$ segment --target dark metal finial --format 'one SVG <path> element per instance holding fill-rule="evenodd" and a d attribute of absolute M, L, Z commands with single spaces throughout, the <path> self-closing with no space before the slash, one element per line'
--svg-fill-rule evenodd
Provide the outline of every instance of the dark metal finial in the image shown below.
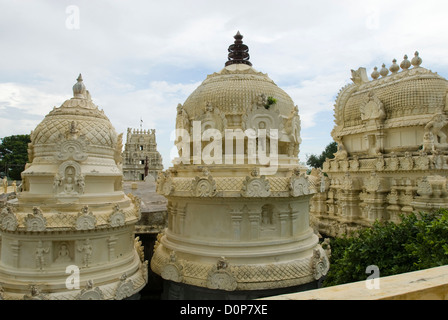
<path fill-rule="evenodd" d="M 249 55 L 248 50 L 249 52 L 248 46 L 244 44 L 242 40 L 243 38 L 239 31 L 238 31 L 234 38 L 235 39 L 234 44 L 230 45 L 228 49 L 229 54 L 228 55 L 228 61 L 225 63 L 225 67 L 226 66 L 233 64 L 246 64 L 250 66 L 252 66 L 252 64 L 249 60 Z"/>

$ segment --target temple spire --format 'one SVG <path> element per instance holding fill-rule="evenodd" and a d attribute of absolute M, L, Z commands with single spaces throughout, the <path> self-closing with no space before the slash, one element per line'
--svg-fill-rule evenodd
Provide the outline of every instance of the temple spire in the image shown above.
<path fill-rule="evenodd" d="M 82 76 L 80 73 L 77 79 L 77 83 L 73 86 L 73 93 L 75 98 L 85 98 L 86 88 L 83 82 Z"/>
<path fill-rule="evenodd" d="M 246 64 L 250 66 L 252 66 L 252 64 L 249 60 L 249 55 L 248 50 L 249 52 L 248 46 L 244 44 L 242 40 L 243 38 L 239 31 L 238 31 L 234 38 L 235 39 L 234 44 L 230 45 L 228 49 L 229 54 L 228 55 L 228 61 L 225 63 L 225 67 L 226 66 L 233 64 Z"/>

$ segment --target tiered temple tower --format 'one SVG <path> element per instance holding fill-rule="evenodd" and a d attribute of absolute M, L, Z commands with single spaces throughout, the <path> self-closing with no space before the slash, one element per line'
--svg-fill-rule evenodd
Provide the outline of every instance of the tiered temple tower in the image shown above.
<path fill-rule="evenodd" d="M 140 216 L 139 202 L 132 195 L 126 196 L 122 189 L 121 155 L 122 141 L 103 111 L 93 103 L 80 75 L 73 87 L 74 97 L 65 101 L 59 108 L 54 108 L 32 132 L 28 151 L 29 161 L 22 175 L 21 191 L 14 200 L 10 200 L 0 213 L 1 246 L 0 251 L 0 299 L 47 299 L 51 300 L 94 299 L 123 299 L 135 296 L 146 284 L 148 270 L 140 242 L 134 238 L 134 227 Z"/>
<path fill-rule="evenodd" d="M 124 180 L 131 181 L 139 181 L 144 180 L 149 175 L 155 180 L 157 177 L 159 172 L 163 170 L 162 158 L 160 154 L 157 150 L 157 145 L 156 140 L 155 129 L 148 130 L 140 129 L 134 129 L 128 128 L 124 152 L 123 153 L 123 172 Z"/>
<path fill-rule="evenodd" d="M 448 81 L 436 73 L 420 66 L 422 61 L 417 51 L 410 61 L 406 55 L 399 66 L 395 58 L 388 70 L 384 64 L 380 70 L 376 66 L 369 79 L 364 68 L 360 68 L 356 71 L 352 70 L 352 83 L 342 88 L 337 97 L 334 108 L 335 126 L 331 135 L 338 144 L 338 151 L 333 159 L 325 161 L 323 170 L 328 176 L 322 178 L 321 193 L 315 195 L 312 201 L 311 211 L 314 224 L 319 231 L 330 236 L 337 236 L 361 227 L 370 226 L 375 220 L 396 222 L 400 220 L 400 215 L 412 212 L 425 211 L 448 206 L 447 176 L 448 144 L 448 103 L 447 99 Z"/>
<path fill-rule="evenodd" d="M 315 191 L 315 181 L 303 174 L 298 159 L 300 139 L 300 120 L 297 108 L 288 94 L 278 87 L 267 75 L 255 70 L 249 60 L 248 47 L 242 43 L 242 36 L 238 31 L 234 43 L 229 48 L 229 59 L 222 70 L 208 76 L 177 110 L 176 132 L 179 157 L 174 160 L 174 165 L 160 174 L 157 183 L 157 191 L 168 199 L 168 227 L 158 238 L 151 264 L 151 269 L 165 280 L 164 298 L 173 299 L 236 298 L 252 298 L 317 286 L 317 281 L 327 273 L 329 266 L 328 259 L 309 223 L 309 201 Z"/>

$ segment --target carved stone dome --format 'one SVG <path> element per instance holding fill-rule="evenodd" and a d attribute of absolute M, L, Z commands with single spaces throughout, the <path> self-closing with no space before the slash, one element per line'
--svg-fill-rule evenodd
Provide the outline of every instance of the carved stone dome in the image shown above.
<path fill-rule="evenodd" d="M 290 96 L 265 74 L 254 69 L 249 61 L 248 47 L 241 42 L 242 36 L 238 33 L 235 37 L 235 43 L 229 46 L 229 59 L 222 70 L 209 75 L 191 94 L 183 104 L 179 104 L 177 110 L 176 129 L 183 128 L 191 133 L 194 121 L 200 122 L 202 133 L 208 128 L 218 129 L 223 134 L 225 129 L 240 129 L 244 131 L 250 129 L 256 130 L 265 129 L 271 133 L 276 131 L 278 142 L 278 150 L 279 154 L 292 159 L 298 156 L 301 141 L 300 134 L 301 125 L 298 110 Z"/>
<path fill-rule="evenodd" d="M 55 144 L 71 130 L 72 134 L 76 134 L 81 137 L 84 136 L 89 144 L 98 146 L 102 148 L 106 147 L 115 148 L 118 136 L 115 130 L 106 115 L 92 101 L 89 93 L 85 88 L 80 74 L 77 82 L 73 87 L 74 97 L 65 101 L 59 108 L 54 108 L 35 129 L 32 133 L 32 140 L 35 146 L 46 144 Z"/>
<path fill-rule="evenodd" d="M 244 113 L 251 108 L 260 104 L 264 106 L 262 95 L 266 97 L 272 97 L 276 99 L 275 108 L 279 111 L 281 116 L 287 118 L 295 107 L 293 101 L 289 95 L 279 87 L 265 74 L 257 71 L 252 67 L 246 64 L 232 64 L 227 66 L 220 71 L 207 76 L 200 86 L 188 97 L 183 106 L 189 115 L 194 118 L 202 114 L 208 102 L 213 107 L 218 109 L 226 115 L 232 115 L 236 113 Z"/>
<path fill-rule="evenodd" d="M 352 72 L 354 83 L 348 85 L 341 89 L 335 104 L 335 120 L 341 130 L 364 125 L 368 116 L 364 110 L 369 101 L 375 101 L 384 110 L 385 116 L 384 120 L 392 126 L 415 125 L 428 120 L 421 117 L 431 116 L 444 110 L 448 85 L 448 81 L 436 73 L 415 64 L 413 68 L 408 68 L 410 64 L 406 55 L 404 61 L 400 64 L 402 68 L 401 73 L 396 70 L 398 66 L 395 62 L 392 74 L 383 73 L 381 77 L 376 77 L 372 81 L 368 81 L 364 67 Z M 412 61 L 419 59 L 418 52 Z"/>

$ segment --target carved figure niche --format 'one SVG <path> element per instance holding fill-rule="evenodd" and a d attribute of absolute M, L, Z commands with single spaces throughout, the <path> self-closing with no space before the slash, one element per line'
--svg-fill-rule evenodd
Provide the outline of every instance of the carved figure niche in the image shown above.
<path fill-rule="evenodd" d="M 269 204 L 268 204 L 261 206 L 261 229 L 260 227 L 262 237 L 273 236 L 275 235 L 277 227 L 276 226 L 276 217 L 275 215 L 273 206 Z"/>
<path fill-rule="evenodd" d="M 65 170 L 65 178 L 63 182 L 64 185 L 63 186 L 64 193 L 69 194 L 71 194 L 76 193 L 75 186 L 75 168 L 71 166 L 68 166 Z"/>

